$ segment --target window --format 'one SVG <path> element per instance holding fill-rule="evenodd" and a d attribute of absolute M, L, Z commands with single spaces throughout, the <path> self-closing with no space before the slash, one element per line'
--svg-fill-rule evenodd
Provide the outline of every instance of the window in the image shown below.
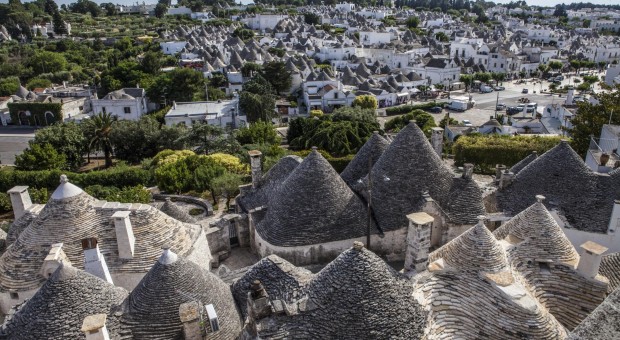
<path fill-rule="evenodd" d="M 102 113 L 105 113 L 103 114 L 107 113 L 106 110 L 106 108 L 104 107 L 102 107 Z"/>
<path fill-rule="evenodd" d="M 10 298 L 13 299 L 19 299 L 19 296 L 17 292 L 10 292 Z"/>
<path fill-rule="evenodd" d="M 124 113 L 127 114 L 131 114 L 131 107 L 124 107 Z"/>

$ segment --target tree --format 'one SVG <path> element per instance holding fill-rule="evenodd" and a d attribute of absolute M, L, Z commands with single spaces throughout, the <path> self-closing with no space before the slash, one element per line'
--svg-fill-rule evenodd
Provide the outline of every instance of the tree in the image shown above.
<path fill-rule="evenodd" d="M 414 16 L 411 16 L 407 19 L 406 24 L 409 29 L 416 28 L 419 26 L 420 20 L 419 18 Z"/>
<path fill-rule="evenodd" d="M 459 80 L 464 83 L 466 87 L 466 91 L 469 91 L 469 89 L 473 83 L 474 79 L 473 75 L 465 74 L 461 74 Z"/>
<path fill-rule="evenodd" d="M 250 62 L 246 62 L 242 67 L 241 70 L 243 77 L 252 77 L 259 72 L 262 68 L 262 66 L 258 64 Z"/>
<path fill-rule="evenodd" d="M 69 5 L 69 10 L 74 13 L 89 14 L 93 17 L 97 17 L 101 14 L 102 8 L 94 2 L 89 0 L 76 0 L 78 1 Z"/>
<path fill-rule="evenodd" d="M 563 66 L 562 62 L 558 61 L 550 61 L 548 64 L 549 68 L 550 68 L 555 71 L 556 71 L 560 70 Z"/>
<path fill-rule="evenodd" d="M 203 94 L 205 89 L 205 79 L 202 73 L 199 71 L 187 68 L 177 68 L 172 71 L 161 74 L 153 81 L 151 85 L 147 87 L 147 96 L 153 100 L 161 100 L 165 97 L 167 101 L 187 102 L 192 100 L 196 94 Z"/>
<path fill-rule="evenodd" d="M 227 172 L 213 179 L 212 183 L 212 187 L 215 192 L 220 196 L 226 199 L 226 210 L 228 210 L 230 206 L 230 199 L 234 198 L 239 192 L 239 186 L 243 184 L 242 176 L 237 174 Z"/>
<path fill-rule="evenodd" d="M 225 149 L 225 144 L 224 131 L 221 127 L 212 125 L 205 123 L 197 123 L 192 125 L 191 129 L 188 130 L 186 135 L 183 137 L 186 143 L 190 146 L 195 147 L 195 151 L 198 153 L 208 154 Z"/>
<path fill-rule="evenodd" d="M 578 114 L 571 119 L 572 128 L 568 130 L 572 138 L 572 145 L 576 152 L 583 157 L 585 156 L 590 144 L 590 140 L 591 136 L 598 136 L 604 124 L 609 124 L 611 119 L 611 124 L 620 124 L 620 85 L 615 85 L 615 91 L 602 93 L 598 94 L 599 104 L 593 104 L 588 102 L 579 104 Z"/>
<path fill-rule="evenodd" d="M 491 73 L 487 72 L 479 72 L 474 74 L 474 79 L 479 81 L 483 83 L 488 83 L 491 79 L 492 76 Z"/>
<path fill-rule="evenodd" d="M 168 10 L 168 6 L 165 4 L 161 2 L 159 2 L 156 6 L 154 11 L 154 15 L 158 18 L 163 18 L 166 14 Z"/>
<path fill-rule="evenodd" d="M 58 7 L 55 1 L 53 0 L 45 0 L 44 7 L 44 12 L 49 15 L 54 15 L 55 12 L 58 11 Z"/>
<path fill-rule="evenodd" d="M 48 143 L 42 144 L 31 143 L 31 145 L 21 154 L 16 156 L 15 164 L 17 169 L 30 171 L 35 170 L 42 170 L 65 169 L 67 165 L 66 157 L 62 154 L 58 153 L 54 147 Z"/>
<path fill-rule="evenodd" d="M 309 25 L 319 25 L 321 20 L 320 16 L 318 14 L 309 12 L 310 13 L 304 13 L 304 22 Z"/>
<path fill-rule="evenodd" d="M 57 72 L 66 70 L 68 64 L 66 59 L 63 54 L 42 50 L 37 50 L 26 62 L 27 66 L 32 68 L 35 74 L 49 73 L 53 72 Z"/>
<path fill-rule="evenodd" d="M 142 70 L 146 73 L 153 74 L 158 74 L 163 64 L 162 60 L 164 56 L 161 52 L 156 52 L 150 51 L 145 53 L 141 61 L 141 66 Z"/>
<path fill-rule="evenodd" d="M 254 37 L 255 33 L 251 29 L 241 28 L 236 28 L 232 35 L 233 37 L 237 37 L 244 41 L 248 41 L 252 39 Z"/>
<path fill-rule="evenodd" d="M 352 101 L 352 106 L 357 107 L 359 107 L 363 109 L 376 109 L 378 106 L 378 102 L 375 96 L 371 95 L 360 95 L 362 96 L 358 96 Z"/>
<path fill-rule="evenodd" d="M 435 34 L 435 39 L 441 42 L 447 42 L 449 41 L 449 37 L 443 32 L 439 32 Z"/>
<path fill-rule="evenodd" d="M 273 61 L 267 63 L 263 65 L 261 72 L 262 77 L 270 83 L 274 90 L 278 93 L 282 93 L 290 90 L 292 82 L 292 76 L 290 71 L 286 67 L 284 62 L 280 61 Z"/>
<path fill-rule="evenodd" d="M 16 94 L 20 86 L 20 81 L 18 77 L 7 77 L 3 79 L 0 79 L 0 96 L 10 96 Z"/>
<path fill-rule="evenodd" d="M 259 121 L 249 125 L 248 127 L 244 127 L 238 130 L 235 136 L 238 142 L 243 145 L 248 144 L 266 144 L 279 145 L 281 140 L 273 125 L 269 122 Z"/>
<path fill-rule="evenodd" d="M 100 5 L 105 12 L 107 16 L 113 16 L 117 14 L 116 6 L 112 3 L 103 3 Z"/>
<path fill-rule="evenodd" d="M 89 151 L 94 150 L 99 150 L 104 152 L 105 162 L 105 167 L 107 168 L 112 166 L 112 156 L 113 146 L 110 138 L 113 130 L 114 119 L 111 113 L 98 113 L 90 119 L 86 121 L 87 127 L 91 132 L 91 138 L 89 142 Z"/>
<path fill-rule="evenodd" d="M 48 79 L 44 78 L 33 78 L 27 83 L 26 88 L 30 90 L 34 90 L 36 88 L 48 88 L 52 86 L 52 82 Z"/>
<path fill-rule="evenodd" d="M 37 130 L 35 136 L 31 144 L 38 144 L 40 145 L 49 144 L 59 153 L 65 156 L 67 164 L 68 170 L 75 170 L 83 164 L 83 154 L 87 152 L 87 146 L 88 142 L 85 137 L 81 126 L 73 122 L 69 123 L 59 123 Z"/>
<path fill-rule="evenodd" d="M 53 20 L 52 20 L 54 31 L 55 34 L 60 35 L 64 35 L 68 34 L 68 31 L 65 23 L 59 11 L 57 10 L 56 10 L 53 15 Z"/>
<path fill-rule="evenodd" d="M 239 101 L 239 107 L 246 115 L 249 123 L 254 123 L 258 121 L 270 121 L 275 114 L 275 99 L 273 95 L 269 94 L 260 95 L 245 91 L 240 94 Z"/>

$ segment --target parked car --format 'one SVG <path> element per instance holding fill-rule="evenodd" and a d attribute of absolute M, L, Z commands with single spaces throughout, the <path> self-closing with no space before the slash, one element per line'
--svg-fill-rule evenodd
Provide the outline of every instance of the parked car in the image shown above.
<path fill-rule="evenodd" d="M 497 103 L 496 110 L 501 111 L 506 109 L 506 105 L 502 103 L 499 103 L 498 105 Z"/>
<path fill-rule="evenodd" d="M 441 113 L 442 111 L 442 107 L 438 106 L 436 106 L 431 108 L 428 110 L 432 113 Z"/>
<path fill-rule="evenodd" d="M 480 92 L 483 93 L 488 93 L 493 92 L 493 88 L 490 86 L 486 85 L 482 85 L 481 87 L 480 85 Z"/>
<path fill-rule="evenodd" d="M 509 107 L 506 109 L 506 113 L 509 115 L 513 115 L 518 113 L 522 111 L 522 107 L 520 111 L 519 109 L 520 108 L 512 106 L 514 107 Z"/>
<path fill-rule="evenodd" d="M 496 91 L 501 91 L 505 90 L 505 87 L 503 86 L 495 86 L 494 89 Z"/>
<path fill-rule="evenodd" d="M 558 76 L 554 79 L 557 81 L 562 81 L 564 80 L 564 76 L 560 76 L 562 75 Z"/>
<path fill-rule="evenodd" d="M 525 89 L 522 89 L 522 93 L 525 94 L 529 93 L 529 90 L 527 88 L 523 88 Z"/>
<path fill-rule="evenodd" d="M 464 120 L 461 122 L 465 125 L 464 126 L 468 127 L 472 127 L 474 125 L 468 120 Z"/>

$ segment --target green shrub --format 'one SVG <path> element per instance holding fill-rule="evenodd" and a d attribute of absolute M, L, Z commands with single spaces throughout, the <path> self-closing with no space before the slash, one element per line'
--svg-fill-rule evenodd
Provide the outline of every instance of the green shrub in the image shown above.
<path fill-rule="evenodd" d="M 0 213 L 3 213 L 8 212 L 12 210 L 12 207 L 9 195 L 8 194 L 4 192 L 0 192 Z"/>
<path fill-rule="evenodd" d="M 419 109 L 412 110 L 413 111 L 401 116 L 392 119 L 388 121 L 384 124 L 384 130 L 391 132 L 398 132 L 403 128 L 412 120 L 416 120 L 416 124 L 424 131 L 427 136 L 430 136 L 431 128 L 436 127 L 436 124 L 433 117 L 429 114 L 424 111 Z"/>
<path fill-rule="evenodd" d="M 40 189 L 32 187 L 29 187 L 28 190 L 32 203 L 39 204 L 46 204 L 49 199 L 51 195 L 47 188 L 40 188 Z"/>
<path fill-rule="evenodd" d="M 433 107 L 438 106 L 443 106 L 447 104 L 447 102 L 431 102 L 427 103 L 414 105 L 405 105 L 387 108 L 386 111 L 386 115 L 391 116 L 389 115 L 394 115 L 405 114 L 417 109 L 423 110 L 427 110 Z"/>
<path fill-rule="evenodd" d="M 490 135 L 470 135 L 459 137 L 452 147 L 454 155 L 455 165 L 461 166 L 465 163 L 473 163 L 477 172 L 490 174 L 494 173 L 496 164 L 502 164 L 510 167 L 529 155 L 532 151 L 536 151 L 539 155 L 550 149 L 559 143 L 564 138 L 557 136 L 550 137 L 532 136 L 512 136 Z"/>
<path fill-rule="evenodd" d="M 193 216 L 197 216 L 202 214 L 204 213 L 204 209 L 198 208 L 194 208 L 189 210 L 189 215 Z"/>

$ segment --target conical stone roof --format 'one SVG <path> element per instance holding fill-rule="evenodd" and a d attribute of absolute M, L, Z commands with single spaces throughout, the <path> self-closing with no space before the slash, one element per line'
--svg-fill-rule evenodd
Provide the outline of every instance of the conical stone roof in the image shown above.
<path fill-rule="evenodd" d="M 317 274 L 307 286 L 308 304 L 313 309 L 294 325 L 287 325 L 292 329 L 297 328 L 300 323 L 304 325 L 311 338 L 336 339 L 348 338 L 353 339 L 375 338 L 380 339 L 418 339 L 423 335 L 426 314 L 412 295 L 412 284 L 395 271 L 374 253 L 364 248 L 360 242 L 354 242 L 354 248 L 345 251 Z M 290 333 L 295 337 L 296 333 Z"/>
<path fill-rule="evenodd" d="M 398 134 L 373 167 L 372 175 L 373 195 L 373 211 L 382 230 L 395 230 L 407 225 L 406 215 L 420 210 L 424 204 L 423 195 L 427 192 L 446 212 L 454 223 L 467 224 L 474 224 L 476 216 L 484 213 L 480 194 L 472 195 L 472 187 L 469 192 L 459 193 L 461 202 L 458 206 L 451 197 L 451 189 L 454 185 L 454 175 L 442 162 L 423 133 L 415 123 L 410 123 Z M 458 207 L 451 216 L 450 206 Z M 473 183 L 473 191 L 479 191 Z"/>
<path fill-rule="evenodd" d="M 32 298 L 19 308 L 16 313 L 6 320 L 0 331 L 0 338 L 15 339 L 78 339 L 84 336 L 81 330 L 82 322 L 86 316 L 103 313 L 108 313 L 111 307 L 121 303 L 128 293 L 125 289 L 116 287 L 99 278 L 68 265 L 61 265 Z"/>
<path fill-rule="evenodd" d="M 429 255 L 429 263 L 433 262 L 439 259 L 443 259 L 446 267 L 453 268 L 464 271 L 473 271 L 493 273 L 501 271 L 507 268 L 508 264 L 505 252 L 497 240 L 484 224 L 481 217 L 480 222 L 453 240 L 449 242 Z"/>
<path fill-rule="evenodd" d="M 247 294 L 250 290 L 250 286 L 256 280 L 260 280 L 271 300 L 279 299 L 290 302 L 300 298 L 302 294 L 302 290 L 305 286 L 312 278 L 314 274 L 307 270 L 301 267 L 297 267 L 276 255 L 269 255 L 255 264 L 238 280 L 234 282 L 232 289 L 234 297 L 242 313 L 243 317 L 247 316 Z"/>
<path fill-rule="evenodd" d="M 493 233 L 498 240 L 504 240 L 513 246 L 508 249 L 508 257 L 511 262 L 523 262 L 529 259 L 546 260 L 574 265 L 579 259 L 579 255 L 560 227 L 542 203 L 543 198 L 539 195 L 539 201 L 512 218 Z"/>
<path fill-rule="evenodd" d="M 514 165 L 510 168 L 510 172 L 511 172 L 516 175 L 517 174 L 524 168 L 538 157 L 537 152 L 534 151 L 529 155 Z"/>
<path fill-rule="evenodd" d="M 240 197 L 239 199 L 244 209 L 248 211 L 258 207 L 265 206 L 267 205 L 269 201 L 288 177 L 302 161 L 300 157 L 292 155 L 281 158 L 260 180 L 258 187 L 254 190 Z"/>
<path fill-rule="evenodd" d="M 545 205 L 551 208 L 558 208 L 565 216 L 572 227 L 582 230 L 598 232 L 605 232 L 615 197 L 600 197 L 599 176 L 592 172 L 585 164 L 581 158 L 569 145 L 565 140 L 561 143 L 538 157 L 518 172 L 511 185 L 498 191 L 497 198 L 499 208 L 503 210 L 518 213 L 535 203 L 535 195 L 541 194 L 547 198 Z"/>
<path fill-rule="evenodd" d="M 134 339 L 178 339 L 182 337 L 182 324 L 179 317 L 179 306 L 184 303 L 198 300 L 204 305 L 213 304 L 219 320 L 220 331 L 211 335 L 206 339 L 236 339 L 241 332 L 241 322 L 229 287 L 219 278 L 192 262 L 188 261 L 169 250 L 164 250 L 162 255 L 129 296 L 125 304 L 121 322 L 121 329 L 130 331 Z"/>
<path fill-rule="evenodd" d="M 373 166 L 389 145 L 388 141 L 377 133 L 374 133 L 360 149 L 341 174 L 343 180 L 350 185 L 368 174 L 369 166 Z"/>
<path fill-rule="evenodd" d="M 281 246 L 294 246 L 316 244 L 352 238 L 365 235 L 366 225 L 366 211 L 362 202 L 345 183 L 327 161 L 314 149 L 282 184 L 278 192 L 273 195 L 265 219 L 257 226 L 257 230 L 261 237 L 271 244 Z"/>

